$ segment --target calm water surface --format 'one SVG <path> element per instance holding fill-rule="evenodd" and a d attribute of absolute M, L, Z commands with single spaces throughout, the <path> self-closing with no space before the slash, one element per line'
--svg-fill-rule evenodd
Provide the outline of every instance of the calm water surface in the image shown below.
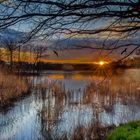
<path fill-rule="evenodd" d="M 103 128 L 113 125 L 117 126 L 118 125 L 127 122 L 131 120 L 135 120 L 140 119 L 140 69 L 128 69 L 130 70 L 121 71 L 105 76 L 96 76 L 95 74 L 84 72 L 62 72 L 58 71 L 50 72 L 46 72 L 40 76 L 28 77 L 31 82 L 32 87 L 31 92 L 28 96 L 23 98 L 16 102 L 8 110 L 0 112 L 0 140 L 50 140 L 81 139 L 85 139 L 85 140 L 98 138 L 97 139 L 104 137 L 102 135 Z"/>

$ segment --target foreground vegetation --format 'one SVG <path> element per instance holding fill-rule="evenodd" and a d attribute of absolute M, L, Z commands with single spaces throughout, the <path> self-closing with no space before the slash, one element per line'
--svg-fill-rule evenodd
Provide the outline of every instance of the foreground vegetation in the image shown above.
<path fill-rule="evenodd" d="M 15 75 L 11 74 L 8 73 L 3 70 L 2 71 L 0 67 L 0 106 L 2 106 L 7 105 L 10 101 L 11 100 L 16 98 L 26 93 L 27 93 L 28 87 L 24 79 Z"/>
<path fill-rule="evenodd" d="M 106 140 L 140 140 L 140 121 L 135 121 L 137 122 L 130 122 L 127 124 L 123 125 L 119 127 L 114 130 L 108 135 Z"/>

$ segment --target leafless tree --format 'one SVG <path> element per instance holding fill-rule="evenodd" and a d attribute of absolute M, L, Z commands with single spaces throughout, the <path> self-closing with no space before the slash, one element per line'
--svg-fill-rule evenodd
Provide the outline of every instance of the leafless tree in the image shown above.
<path fill-rule="evenodd" d="M 7 57 L 10 56 L 10 64 L 12 68 L 13 62 L 13 55 L 15 54 L 13 54 L 16 49 L 19 48 L 19 47 L 16 41 L 14 41 L 8 38 L 4 38 L 6 39 L 3 39 L 1 43 L 2 43 L 2 44 L 7 50 L 7 54 L 8 52 Z"/>
<path fill-rule="evenodd" d="M 1 63 L 2 59 L 3 54 L 1 48 L 0 50 L 0 61 Z"/>
<path fill-rule="evenodd" d="M 14 0 L 12 1 L 5 1 L 1 2 L 1 6 L 0 11 L 1 11 L 0 18 L 0 27 L 1 29 L 16 25 L 22 23 L 26 26 L 28 23 L 30 34 L 30 38 L 34 36 L 48 37 L 55 34 L 56 35 L 62 36 L 66 35 L 70 37 L 80 35 L 89 36 L 101 34 L 105 36 L 103 44 L 100 49 L 108 49 L 110 50 L 115 49 L 126 46 L 134 46 L 134 50 L 130 52 L 130 54 L 135 50 L 140 47 L 140 43 L 128 43 L 127 41 L 123 44 L 120 45 L 119 42 L 121 40 L 139 35 L 140 27 L 140 0 L 58 0 Z M 107 48 L 105 44 L 108 39 L 112 38 L 113 34 L 117 39 L 112 44 L 113 47 Z M 91 49 L 95 49 L 92 46 Z M 84 47 L 89 47 L 88 45 Z"/>
<path fill-rule="evenodd" d="M 47 47 L 43 45 L 38 45 L 40 46 L 36 46 L 32 47 L 32 51 L 34 54 L 35 63 L 41 62 L 40 61 L 40 59 L 47 56 L 46 55 L 45 53 L 48 48 Z"/>

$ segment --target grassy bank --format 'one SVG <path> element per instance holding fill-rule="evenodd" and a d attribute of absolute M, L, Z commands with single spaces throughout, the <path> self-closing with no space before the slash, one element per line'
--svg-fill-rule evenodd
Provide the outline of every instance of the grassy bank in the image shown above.
<path fill-rule="evenodd" d="M 125 124 L 119 127 L 114 130 L 107 136 L 106 140 L 140 140 L 140 121 L 136 121 L 134 122 L 130 122 L 127 124 Z"/>
<path fill-rule="evenodd" d="M 17 97 L 21 96 L 26 93 L 27 93 L 28 87 L 25 80 L 23 78 L 19 77 L 18 77 L 15 75 L 6 73 L 4 70 L 0 70 L 0 106 L 3 106 L 8 104 L 12 99 L 16 99 Z"/>

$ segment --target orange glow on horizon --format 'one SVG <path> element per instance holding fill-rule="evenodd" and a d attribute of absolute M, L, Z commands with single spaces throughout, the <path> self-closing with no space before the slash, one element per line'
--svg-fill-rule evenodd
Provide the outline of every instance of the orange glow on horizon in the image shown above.
<path fill-rule="evenodd" d="M 14 52 L 13 50 L 13 62 L 32 62 L 30 63 L 39 62 L 49 63 L 64 64 L 96 64 L 101 66 L 107 64 L 113 60 L 100 60 L 100 61 L 91 59 L 86 61 L 81 58 L 82 59 L 50 59 L 46 57 L 37 59 L 35 58 L 37 57 L 35 53 L 31 52 L 33 53 L 31 53 L 27 51 L 21 51 L 19 55 L 19 52 L 15 50 Z M 10 53 L 7 49 L 1 48 L 0 49 L 0 60 L 7 62 L 10 62 Z M 20 60 L 19 58 L 20 55 Z"/>
<path fill-rule="evenodd" d="M 100 61 L 99 64 L 100 65 L 104 65 L 106 63 L 104 61 Z"/>
<path fill-rule="evenodd" d="M 94 63 L 101 66 L 102 66 L 109 63 L 110 62 L 104 61 L 100 60 L 102 61 L 96 62 Z"/>

